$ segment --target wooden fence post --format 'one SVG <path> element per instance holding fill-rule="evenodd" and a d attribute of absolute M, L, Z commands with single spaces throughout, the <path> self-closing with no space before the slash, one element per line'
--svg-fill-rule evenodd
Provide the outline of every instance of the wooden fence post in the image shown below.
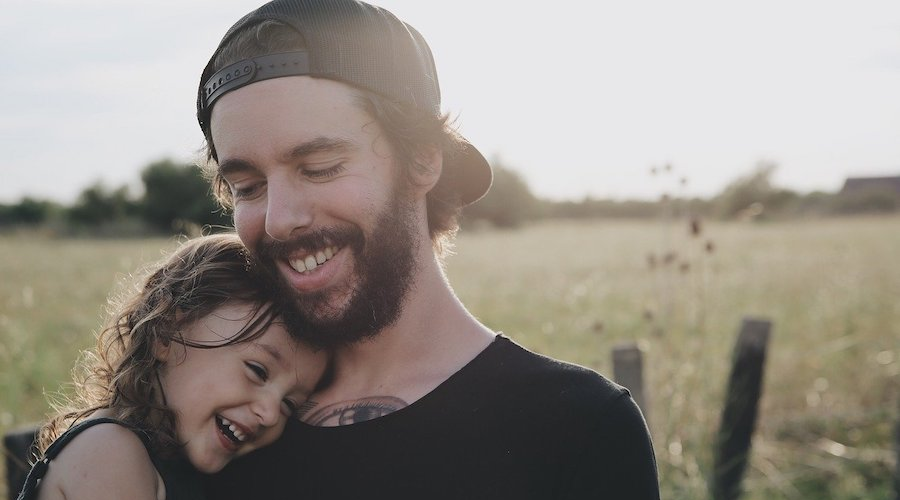
<path fill-rule="evenodd" d="M 30 462 L 32 458 L 32 449 L 38 430 L 37 425 L 12 431 L 4 435 L 3 442 L 6 466 L 6 474 L 8 498 L 12 500 L 16 499 L 21 488 L 24 484 L 26 476 L 30 469 Z"/>
<path fill-rule="evenodd" d="M 900 398 L 898 398 L 897 405 L 897 411 L 894 435 L 895 466 L 893 481 L 894 483 L 894 492 L 895 500 L 900 500 Z"/>
<path fill-rule="evenodd" d="M 634 400 L 641 410 L 645 419 L 649 422 L 649 413 L 648 400 L 644 389 L 643 372 L 643 353 L 636 343 L 630 342 L 617 345 L 613 349 L 613 377 L 616 382 L 629 390 Z"/>
<path fill-rule="evenodd" d="M 771 329 L 771 322 L 765 319 L 743 318 L 733 355 L 732 366 L 719 430 L 715 440 L 713 472 L 710 485 L 711 495 L 714 500 L 736 500 L 740 495 L 741 489 L 740 483 L 749 458 L 752 434 L 754 430 L 762 387 L 764 365 L 768 340 Z"/>

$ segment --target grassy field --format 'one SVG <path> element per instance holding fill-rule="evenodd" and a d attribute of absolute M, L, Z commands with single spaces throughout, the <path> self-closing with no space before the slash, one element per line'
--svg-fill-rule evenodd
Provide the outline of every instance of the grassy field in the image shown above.
<path fill-rule="evenodd" d="M 581 364 L 611 375 L 611 349 L 620 342 L 637 341 L 645 352 L 645 379 L 649 400 L 646 410 L 654 438 L 664 499 L 704 498 L 711 457 L 711 440 L 719 420 L 732 347 L 743 316 L 767 317 L 773 324 L 759 419 L 745 484 L 746 498 L 890 499 L 895 456 L 890 446 L 900 390 L 900 216 L 747 224 L 712 224 L 693 236 L 686 223 L 603 221 L 544 224 L 513 231 L 471 231 L 461 234 L 446 269 L 459 296 L 484 323 L 534 350 Z M 60 391 L 79 350 L 90 347 L 108 294 L 141 265 L 158 259 L 174 240 L 61 240 L 9 235 L 0 240 L 0 433 L 41 420 L 47 409 L 46 394 Z"/>

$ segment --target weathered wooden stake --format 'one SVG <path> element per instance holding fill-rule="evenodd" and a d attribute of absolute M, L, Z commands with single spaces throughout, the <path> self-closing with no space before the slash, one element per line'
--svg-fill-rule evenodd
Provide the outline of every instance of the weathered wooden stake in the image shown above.
<path fill-rule="evenodd" d="M 38 429 L 37 427 L 29 427 L 12 431 L 5 435 L 3 440 L 4 452 L 6 456 L 6 472 L 8 499 L 15 500 L 25 481 L 26 476 L 30 469 L 30 463 L 32 456 L 32 448 Z"/>
<path fill-rule="evenodd" d="M 626 388 L 631 392 L 632 396 L 644 415 L 645 419 L 649 422 L 649 413 L 648 400 L 644 389 L 643 374 L 643 353 L 636 343 L 631 342 L 618 345 L 613 348 L 613 376 L 615 381 Z"/>
<path fill-rule="evenodd" d="M 899 397 L 897 402 L 898 410 L 894 433 L 895 466 L 893 482 L 894 482 L 894 490 L 895 500 L 900 500 L 900 399 Z"/>
<path fill-rule="evenodd" d="M 710 483 L 711 496 L 715 500 L 734 500 L 740 497 L 742 476 L 748 462 L 752 436 L 755 426 L 762 386 L 767 345 L 771 329 L 771 322 L 765 319 L 743 318 L 733 356 L 732 367 L 719 429 L 715 442 L 713 474 Z"/>

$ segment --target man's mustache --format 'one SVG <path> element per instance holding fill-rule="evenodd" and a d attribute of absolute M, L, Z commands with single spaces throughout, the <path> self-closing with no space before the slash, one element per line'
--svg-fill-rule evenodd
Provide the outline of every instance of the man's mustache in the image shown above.
<path fill-rule="evenodd" d="M 260 242 L 256 247 L 257 258 L 265 263 L 270 263 L 276 260 L 286 259 L 295 253 L 305 251 L 311 253 L 330 246 L 342 247 L 349 246 L 358 252 L 362 249 L 365 239 L 361 230 L 355 226 L 347 226 L 343 227 L 332 227 L 322 228 L 312 232 L 303 234 L 293 239 L 284 241 L 266 240 Z"/>

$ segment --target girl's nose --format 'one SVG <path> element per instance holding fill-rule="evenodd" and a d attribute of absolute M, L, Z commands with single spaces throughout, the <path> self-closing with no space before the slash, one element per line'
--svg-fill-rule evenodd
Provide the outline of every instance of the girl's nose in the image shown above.
<path fill-rule="evenodd" d="M 261 394 L 259 398 L 252 404 L 252 410 L 261 425 L 265 427 L 271 427 L 277 424 L 281 416 L 281 398 L 276 395 L 270 394 Z"/>

